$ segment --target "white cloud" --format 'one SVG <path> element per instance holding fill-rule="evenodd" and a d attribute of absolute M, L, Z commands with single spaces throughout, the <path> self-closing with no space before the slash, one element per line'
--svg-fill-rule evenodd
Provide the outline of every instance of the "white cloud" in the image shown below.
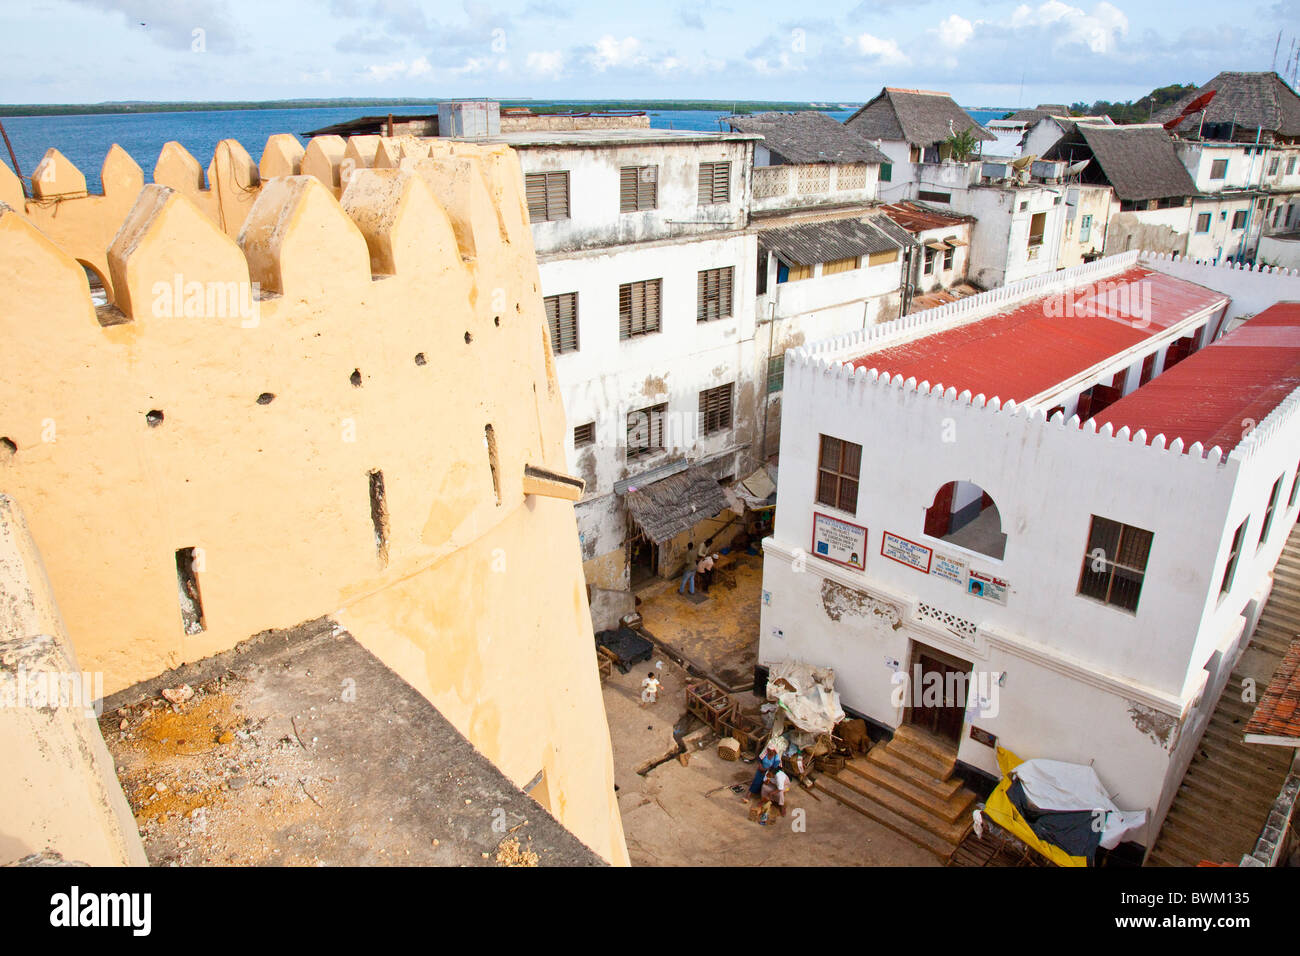
<path fill-rule="evenodd" d="M 1120 39 L 1128 34 L 1128 20 L 1123 12 L 1108 2 L 1098 3 L 1090 13 L 1057 0 L 1048 0 L 1035 8 L 1023 4 L 1014 10 L 1008 25 L 1015 30 L 1034 28 L 1042 29 L 1052 37 L 1054 46 L 1075 45 L 1085 46 L 1094 53 L 1103 54 L 1114 52 Z"/>
<path fill-rule="evenodd" d="M 951 49 L 957 49 L 964 45 L 970 38 L 974 31 L 974 26 L 971 21 L 967 20 L 956 14 L 952 14 L 939 23 L 938 34 L 939 42 L 944 46 Z"/>
<path fill-rule="evenodd" d="M 855 37 L 846 37 L 846 43 L 850 45 L 865 58 L 870 59 L 881 65 L 906 64 L 910 59 L 902 52 L 895 40 L 879 38 L 867 33 L 862 33 Z"/>
<path fill-rule="evenodd" d="M 381 64 L 372 64 L 366 67 L 363 73 L 363 78 L 373 82 L 385 82 L 389 80 L 401 78 L 415 78 L 426 75 L 432 72 L 432 66 L 426 57 L 421 56 L 410 62 L 404 59 Z"/>
<path fill-rule="evenodd" d="M 557 78 L 564 72 L 566 61 L 565 54 L 561 51 L 536 51 L 528 53 L 525 64 L 528 71 L 538 76 Z"/>
<path fill-rule="evenodd" d="M 748 61 L 752 68 L 761 75 L 777 75 L 795 72 L 801 72 L 807 70 L 802 62 L 796 62 L 789 53 L 783 52 L 773 59 L 766 56 L 751 57 Z"/>
<path fill-rule="evenodd" d="M 647 57 L 640 53 L 640 41 L 633 37 L 626 37 L 620 41 L 608 33 L 596 42 L 594 50 L 588 57 L 589 64 L 599 73 L 613 67 L 639 66 L 647 63 Z"/>

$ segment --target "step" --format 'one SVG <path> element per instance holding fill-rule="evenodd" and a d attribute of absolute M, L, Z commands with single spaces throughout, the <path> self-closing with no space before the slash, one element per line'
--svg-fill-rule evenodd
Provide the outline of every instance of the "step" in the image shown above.
<path fill-rule="evenodd" d="M 1213 801 L 1218 796 L 1231 799 L 1229 807 L 1234 816 L 1248 815 L 1253 812 L 1262 812 L 1266 815 L 1276 796 L 1276 787 L 1270 795 L 1246 789 L 1236 784 L 1224 782 L 1217 773 L 1211 778 L 1208 774 L 1206 779 L 1194 779 L 1189 775 L 1180 787 L 1179 797 L 1184 790 L 1200 794 Z"/>
<path fill-rule="evenodd" d="M 1168 837 L 1186 839 L 1190 844 L 1219 848 L 1234 846 L 1242 847 L 1241 853 L 1249 852 L 1257 840 L 1258 832 L 1245 826 L 1224 827 L 1204 824 L 1199 820 L 1173 820 L 1167 819 L 1161 831 L 1161 839 Z"/>
<path fill-rule="evenodd" d="M 894 792 L 867 779 L 854 774 L 841 773 L 832 778 L 836 785 L 851 791 L 859 797 L 882 806 L 919 827 L 954 845 L 958 844 L 971 823 L 969 817 L 955 821 L 940 818 L 924 807 Z"/>
<path fill-rule="evenodd" d="M 827 781 L 835 781 L 833 776 L 822 774 L 814 784 L 814 788 L 821 791 L 843 805 L 871 819 L 938 857 L 940 861 L 946 861 L 960 841 L 948 841 L 917 825 L 887 808 L 871 801 L 862 799 L 851 791 L 841 788 L 836 781 L 831 786 L 826 786 Z"/>
<path fill-rule="evenodd" d="M 975 794 L 968 790 L 960 789 L 948 798 L 939 797 L 876 763 L 855 761 L 847 764 L 839 779 L 844 780 L 845 773 L 852 774 L 863 780 L 889 790 L 901 798 L 917 805 L 936 817 L 950 823 L 957 821 L 975 801 Z"/>
<path fill-rule="evenodd" d="M 866 759 L 903 778 L 912 784 L 942 799 L 950 798 L 962 785 L 961 779 L 955 778 L 944 779 L 933 775 L 900 757 L 886 746 L 876 746 L 869 751 Z"/>
<path fill-rule="evenodd" d="M 957 744 L 945 738 L 941 738 L 914 725 L 904 724 L 895 729 L 893 740 L 903 742 L 915 748 L 926 752 L 940 760 L 951 760 L 955 761 L 958 748 Z"/>
<path fill-rule="evenodd" d="M 1160 842 L 1170 847 L 1179 847 L 1189 855 L 1195 855 L 1195 860 L 1204 859 L 1235 862 L 1253 849 L 1258 835 L 1245 831 L 1207 831 L 1199 827 L 1171 829 L 1168 833 L 1162 830 Z"/>

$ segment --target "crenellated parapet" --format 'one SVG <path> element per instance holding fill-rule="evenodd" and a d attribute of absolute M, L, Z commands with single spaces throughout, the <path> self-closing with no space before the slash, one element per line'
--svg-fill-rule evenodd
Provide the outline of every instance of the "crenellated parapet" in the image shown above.
<path fill-rule="evenodd" d="M 219 148 L 206 191 L 186 157 L 173 150 L 158 174 L 172 182 L 145 184 L 125 153 L 109 155 L 104 196 L 79 196 L 44 194 L 22 212 L 0 203 L 0 326 L 9 372 L 0 379 L 0 491 L 22 504 L 83 667 L 103 673 L 106 693 L 230 647 L 254 634 L 329 615 L 421 692 L 518 785 L 524 785 L 585 842 L 613 862 L 625 862 L 607 735 L 591 733 L 604 719 L 573 508 L 582 483 L 565 475 L 564 424 L 517 162 L 507 150 L 469 145 L 441 151 L 393 141 L 357 148 L 356 158 L 398 164 L 340 170 L 339 189 L 308 171 L 314 150 L 295 160 L 282 140 L 262 156 L 263 167 L 299 170 L 263 179 L 241 150 Z M 99 261 L 114 301 L 97 305 L 81 263 L 46 226 L 79 215 L 105 223 L 111 203 L 120 209 Z M 222 169 L 249 188 L 237 230 L 212 211 L 226 180 Z M 56 158 L 54 185 L 72 190 L 72 172 Z"/>

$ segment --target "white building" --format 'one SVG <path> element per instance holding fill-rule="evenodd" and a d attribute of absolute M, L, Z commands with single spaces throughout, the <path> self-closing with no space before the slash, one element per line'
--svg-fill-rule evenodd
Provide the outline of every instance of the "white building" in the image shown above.
<path fill-rule="evenodd" d="M 597 626 L 607 626 L 632 604 L 629 589 L 635 578 L 677 572 L 693 528 L 656 540 L 630 517 L 625 497 L 633 488 L 645 493 L 656 480 L 685 472 L 722 480 L 749 475 L 760 403 L 754 305 L 757 240 L 748 227 L 754 136 L 642 129 L 504 133 L 488 139 L 509 144 L 518 152 L 524 175 L 542 286 L 550 323 L 550 344 L 568 418 L 570 467 L 587 485 L 576 513 Z M 724 503 L 716 480 L 690 483 L 700 492 L 699 519 L 707 525 Z"/>
<path fill-rule="evenodd" d="M 1272 302 L 1300 299 L 1300 278 L 1197 265 L 1133 252 L 1041 277 L 787 354 L 779 514 L 766 548 L 759 664 L 794 658 L 834 668 L 843 704 L 885 736 L 904 723 L 923 726 L 952 751 L 967 778 L 997 774 L 995 743 L 1019 754 L 1093 765 L 1120 808 L 1151 812 L 1139 841 L 1149 848 L 1238 654 L 1249 639 L 1277 557 L 1297 514 L 1300 456 L 1300 306 Z M 1216 340 L 1228 319 L 1258 313 L 1221 345 Z M 934 700 L 912 692 L 938 677 L 950 690 Z"/>

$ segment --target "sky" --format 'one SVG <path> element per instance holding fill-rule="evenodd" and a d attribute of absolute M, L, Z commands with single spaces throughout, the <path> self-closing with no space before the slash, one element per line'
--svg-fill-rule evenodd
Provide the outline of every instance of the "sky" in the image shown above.
<path fill-rule="evenodd" d="M 158 0 L 33 0 L 0 10 L 0 30 L 6 54 L 0 61 L 0 103 L 91 103 L 126 100 L 256 100 L 347 97 L 636 98 L 864 102 L 886 85 L 945 90 L 967 107 L 1010 107 L 1056 102 L 1133 99 L 1169 83 L 1203 83 L 1221 70 L 1269 70 L 1280 30 L 1279 73 L 1300 28 L 1300 0 L 1145 2 L 1137 0 L 994 2 L 886 0 L 794 4 L 772 0 L 669 0 L 636 4 L 610 0 Z"/>

